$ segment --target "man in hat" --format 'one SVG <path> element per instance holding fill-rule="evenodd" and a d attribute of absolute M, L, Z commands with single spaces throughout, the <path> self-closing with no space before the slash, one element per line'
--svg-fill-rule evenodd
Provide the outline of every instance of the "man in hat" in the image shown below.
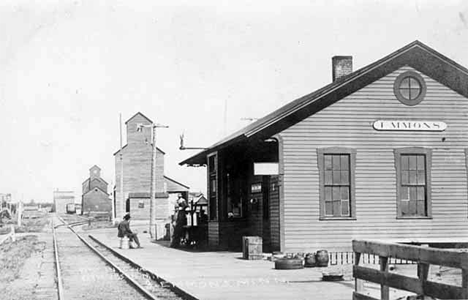
<path fill-rule="evenodd" d="M 123 218 L 124 220 L 118 224 L 118 236 L 119 238 L 128 237 L 130 242 L 130 248 L 133 249 L 132 242 L 136 243 L 138 248 L 142 248 L 136 233 L 133 233 L 130 228 L 130 214 L 126 214 Z"/>

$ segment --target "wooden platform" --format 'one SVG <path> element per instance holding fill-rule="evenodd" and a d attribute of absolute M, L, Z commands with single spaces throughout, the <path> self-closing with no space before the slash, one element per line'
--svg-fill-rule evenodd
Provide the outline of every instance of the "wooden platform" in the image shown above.
<path fill-rule="evenodd" d="M 322 272 L 327 271 L 327 268 L 308 268 L 296 270 L 275 270 L 273 262 L 266 260 L 248 260 L 242 259 L 242 252 L 197 252 L 174 249 L 167 247 L 167 243 L 150 243 L 148 235 L 142 233 L 140 238 L 143 249 L 124 250 L 118 249 L 119 244 L 115 229 L 101 229 L 88 232 L 95 237 L 127 257 L 193 296 L 199 299 L 248 299 L 254 297 L 258 299 L 310 299 L 347 300 L 351 299 L 354 286 L 354 281 L 329 282 L 322 281 Z"/>

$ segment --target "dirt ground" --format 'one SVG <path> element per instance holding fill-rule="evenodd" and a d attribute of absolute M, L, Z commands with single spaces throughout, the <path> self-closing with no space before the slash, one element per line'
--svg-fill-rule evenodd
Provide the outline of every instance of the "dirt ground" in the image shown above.
<path fill-rule="evenodd" d="M 55 280 L 55 271 L 53 263 L 53 253 L 50 232 L 50 220 L 48 214 L 41 213 L 30 218 L 26 218 L 22 220 L 22 226 L 15 226 L 16 238 L 15 243 L 8 239 L 0 245 L 0 293 L 2 299 L 9 299 L 13 300 L 20 299 L 56 299 Z M 6 226 L 9 230 L 10 225 Z"/>
<path fill-rule="evenodd" d="M 4 223 L 0 230 L 0 234 L 6 234 L 11 232 L 11 225 L 15 226 L 15 231 L 17 235 L 16 243 L 8 240 L 0 245 L 0 299 L 19 300 L 45 299 L 52 300 L 57 298 L 55 282 L 56 278 L 53 251 L 51 232 L 51 222 L 50 215 L 46 213 L 34 212 L 22 219 L 22 226 L 17 226 L 15 217 L 10 220 L 3 219 Z M 93 229 L 101 227 L 113 227 L 109 222 L 92 222 L 90 227 L 86 225 L 84 229 Z M 84 218 L 72 215 L 69 219 L 73 221 L 83 220 Z"/>
<path fill-rule="evenodd" d="M 11 219 L 3 219 L 3 223 L 0 224 L 0 234 L 6 234 L 11 232 L 11 225 L 15 226 L 15 233 L 36 232 L 41 232 L 45 226 L 49 223 L 49 217 L 47 213 L 34 211 L 35 212 L 25 211 L 21 226 L 17 226 L 17 220 L 14 214 Z"/>
<path fill-rule="evenodd" d="M 16 242 L 7 241 L 0 245 L 0 276 L 0 293 L 3 299 L 36 299 L 33 296 L 39 274 L 38 269 L 42 261 L 42 254 L 45 248 L 45 242 L 39 240 L 37 236 L 32 235 L 28 235 L 18 238 Z"/>

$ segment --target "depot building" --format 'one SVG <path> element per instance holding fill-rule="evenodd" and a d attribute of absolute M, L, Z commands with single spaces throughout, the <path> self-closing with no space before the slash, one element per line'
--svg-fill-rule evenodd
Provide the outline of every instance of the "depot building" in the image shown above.
<path fill-rule="evenodd" d="M 468 242 L 468 182 L 467 178 L 468 152 L 468 70 L 455 62 L 420 42 L 416 41 L 357 71 L 352 71 L 352 56 L 332 57 L 333 80 L 329 85 L 293 101 L 197 154 L 180 163 L 189 166 L 207 166 L 209 227 L 208 234 L 211 248 L 239 250 L 243 236 L 251 235 L 263 237 L 263 251 L 315 251 L 322 248 L 331 251 L 350 251 L 352 239 L 379 239 L 402 242 L 437 243 Z"/>

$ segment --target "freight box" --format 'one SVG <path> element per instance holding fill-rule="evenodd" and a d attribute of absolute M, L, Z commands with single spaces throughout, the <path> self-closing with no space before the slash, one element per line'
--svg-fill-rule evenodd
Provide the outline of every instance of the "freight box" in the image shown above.
<path fill-rule="evenodd" d="M 243 236 L 243 258 L 245 259 L 252 260 L 256 260 L 263 259 L 262 244 L 262 238 L 258 236 Z"/>

